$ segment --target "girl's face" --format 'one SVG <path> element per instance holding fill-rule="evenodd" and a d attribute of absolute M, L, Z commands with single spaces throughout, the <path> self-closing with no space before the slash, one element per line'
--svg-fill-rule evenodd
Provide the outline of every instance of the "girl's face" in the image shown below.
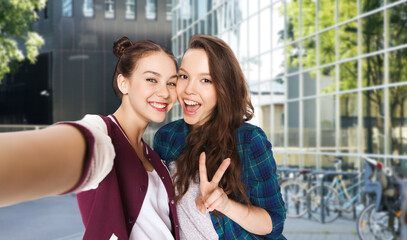
<path fill-rule="evenodd" d="M 136 68 L 130 77 L 126 78 L 122 75 L 118 76 L 125 79 L 119 80 L 119 87 L 123 94 L 123 100 L 127 99 L 126 101 L 132 110 L 132 113 L 141 120 L 148 122 L 162 122 L 174 104 L 177 98 L 176 93 L 177 74 L 174 62 L 167 54 L 160 52 L 155 52 L 144 57 L 138 61 Z"/>
<path fill-rule="evenodd" d="M 178 100 L 182 106 L 184 119 L 186 123 L 193 125 L 197 124 L 200 125 L 204 123 L 216 105 L 217 99 L 215 87 L 212 81 L 213 81 L 210 74 L 209 67 L 208 57 L 205 51 L 201 49 L 188 49 L 184 55 L 179 72 L 179 78 L 176 89 L 178 96 Z"/>

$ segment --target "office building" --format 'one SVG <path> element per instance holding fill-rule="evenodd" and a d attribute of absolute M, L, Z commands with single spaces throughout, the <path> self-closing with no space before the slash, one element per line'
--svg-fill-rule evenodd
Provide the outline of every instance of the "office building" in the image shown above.
<path fill-rule="evenodd" d="M 252 102 L 255 106 L 255 118 L 251 122 L 263 128 L 272 143 L 275 158 L 279 165 L 304 168 L 329 169 L 332 165 L 332 160 L 337 157 L 343 158 L 343 169 L 361 169 L 362 157 L 367 155 L 383 162 L 388 166 L 407 165 L 407 71 L 404 63 L 407 63 L 407 35 L 405 29 L 407 25 L 407 1 L 386 0 L 224 0 L 173 0 L 172 49 L 180 61 L 188 45 L 188 39 L 193 35 L 199 33 L 213 35 L 225 40 L 234 51 L 244 72 L 251 91 Z M 172 112 L 173 120 L 182 117 L 182 112 L 178 105 Z"/>

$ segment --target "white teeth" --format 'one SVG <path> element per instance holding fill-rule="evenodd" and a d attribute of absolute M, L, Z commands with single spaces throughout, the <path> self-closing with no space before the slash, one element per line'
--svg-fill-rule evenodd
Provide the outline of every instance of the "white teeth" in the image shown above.
<path fill-rule="evenodd" d="M 152 103 L 151 104 L 151 105 L 157 108 L 160 108 L 161 109 L 166 107 L 166 104 Z"/>
<path fill-rule="evenodd" d="M 184 103 L 188 105 L 198 105 L 199 103 L 193 101 L 187 100 L 184 99 Z"/>

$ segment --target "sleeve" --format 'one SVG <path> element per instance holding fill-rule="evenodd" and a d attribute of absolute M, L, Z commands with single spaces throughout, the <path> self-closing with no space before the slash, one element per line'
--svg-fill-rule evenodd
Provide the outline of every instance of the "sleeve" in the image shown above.
<path fill-rule="evenodd" d="M 285 205 L 280 192 L 280 188 L 276 171 L 276 165 L 271 148 L 271 144 L 267 139 L 266 135 L 260 128 L 256 128 L 252 133 L 248 154 L 249 162 L 248 184 L 249 198 L 252 204 L 265 209 L 270 215 L 273 224 L 273 228 L 272 232 L 264 237 L 267 238 L 279 238 L 283 232 L 283 228 L 286 216 L 286 212 Z"/>
<path fill-rule="evenodd" d="M 70 190 L 65 193 L 72 192 L 77 193 L 97 188 L 100 182 L 108 175 L 112 168 L 115 156 L 115 150 L 112 141 L 108 134 L 107 127 L 104 121 L 100 116 L 94 115 L 86 115 L 83 119 L 73 122 L 60 122 L 56 124 L 67 124 L 75 127 L 80 130 L 84 137 L 87 145 L 87 148 L 85 158 L 84 169 L 80 181 Z"/>

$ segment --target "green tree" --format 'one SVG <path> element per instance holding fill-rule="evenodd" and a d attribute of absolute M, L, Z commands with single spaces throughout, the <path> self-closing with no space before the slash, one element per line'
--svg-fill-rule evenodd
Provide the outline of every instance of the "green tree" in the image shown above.
<path fill-rule="evenodd" d="M 13 61 L 21 61 L 27 58 L 31 63 L 35 63 L 39 48 L 45 43 L 42 37 L 33 31 L 33 24 L 38 18 L 37 12 L 45 7 L 46 0 L 1 0 L 0 3 L 0 83 L 4 76 L 10 72 L 10 66 Z M 26 56 L 24 56 L 23 51 L 19 47 L 17 40 L 23 39 L 24 41 Z"/>
<path fill-rule="evenodd" d="M 335 24 L 337 14 L 339 22 L 347 21 L 357 16 L 357 1 L 351 0 L 339 0 L 336 5 L 335 0 L 292 0 L 287 2 L 287 37 L 286 42 L 291 44 L 287 45 L 287 68 L 298 68 L 301 59 L 301 67 L 305 69 L 315 67 L 317 52 L 319 57 L 319 65 L 329 64 L 336 61 L 350 59 L 357 56 L 360 49 L 362 55 L 382 50 L 385 45 L 384 40 L 384 13 L 380 12 L 362 18 L 358 24 L 357 20 L 348 22 L 335 29 L 329 27 Z M 359 60 L 350 60 L 339 65 L 339 89 L 333 84 L 321 90 L 325 93 L 341 90 L 349 90 L 357 88 L 358 67 L 360 63 L 362 87 L 378 86 L 383 84 L 385 74 L 384 70 L 385 54 L 376 54 Z M 376 90 L 362 92 L 365 101 L 364 116 L 367 133 L 366 151 L 371 153 L 375 152 L 373 144 L 373 123 L 382 135 L 385 128 L 383 122 L 384 106 L 383 91 Z M 389 40 L 388 44 L 390 47 L 405 44 L 407 40 L 407 34 L 405 30 L 407 23 L 407 4 L 401 4 L 388 10 Z M 398 127 L 402 129 L 405 115 L 404 111 L 407 100 L 407 86 L 389 87 L 391 117 L 390 128 Z M 407 49 L 402 49 L 386 54 L 389 61 L 388 71 L 390 83 L 407 81 L 407 71 L 405 67 L 407 63 Z M 383 5 L 383 0 L 362 0 L 360 8 L 363 13 L 379 8 Z M 403 154 L 403 137 L 401 133 L 396 136 L 392 136 L 391 140 L 392 152 L 398 154 Z M 336 68 L 333 67 L 323 68 L 323 74 L 336 76 L 328 73 Z M 322 31 L 317 37 L 306 38 L 316 31 Z M 360 32 L 361 43 L 358 50 L 357 32 Z M 298 41 L 298 39 L 305 37 L 304 41 Z M 345 96 L 353 97 L 352 93 Z M 400 120 L 394 117 L 399 116 Z"/>

